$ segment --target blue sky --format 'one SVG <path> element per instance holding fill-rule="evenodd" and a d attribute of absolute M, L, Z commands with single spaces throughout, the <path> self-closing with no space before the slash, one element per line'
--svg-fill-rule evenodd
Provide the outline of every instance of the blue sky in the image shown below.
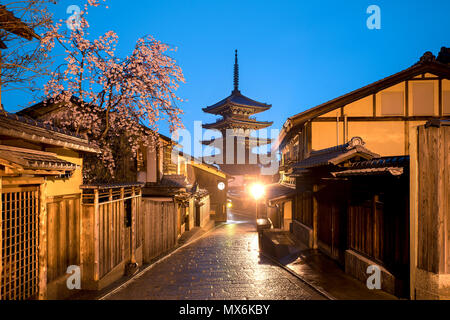
<path fill-rule="evenodd" d="M 274 121 L 273 128 L 280 128 L 286 119 L 290 116 L 408 67 L 416 62 L 425 51 L 432 51 L 436 56 L 442 46 L 450 46 L 450 0 L 411 1 L 394 0 L 384 1 L 375 0 L 317 1 L 255 1 L 251 0 L 203 1 L 188 0 L 140 1 L 107 0 L 109 9 L 97 8 L 90 12 L 89 19 L 93 34 L 99 35 L 111 29 L 119 35 L 119 55 L 126 55 L 139 37 L 148 34 L 179 49 L 174 55 L 185 74 L 186 81 L 177 93 L 187 101 L 181 104 L 185 112 L 183 121 L 187 129 L 193 130 L 193 121 L 212 122 L 216 117 L 202 113 L 201 108 L 214 103 L 229 95 L 232 89 L 234 50 L 239 49 L 240 79 L 241 92 L 253 99 L 272 104 L 272 109 L 259 115 L 258 119 Z M 8 111 L 16 111 L 33 99 L 30 94 L 24 92 L 4 93 L 2 101 Z M 369 30 L 366 25 L 368 5 L 379 5 L 381 12 L 381 30 Z M 66 9 L 70 4 L 81 4 L 81 1 L 65 0 L 52 7 L 57 17 L 67 18 Z M 162 133 L 169 134 L 167 126 L 161 124 Z"/>

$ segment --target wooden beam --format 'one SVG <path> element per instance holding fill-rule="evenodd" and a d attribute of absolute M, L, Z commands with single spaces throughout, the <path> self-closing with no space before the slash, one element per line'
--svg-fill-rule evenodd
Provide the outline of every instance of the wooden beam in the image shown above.
<path fill-rule="evenodd" d="M 98 189 L 94 189 L 94 281 L 98 281 L 99 279 L 99 272 L 100 274 L 99 267 L 99 214 L 99 191 Z"/>
<path fill-rule="evenodd" d="M 3 237 L 2 239 L 3 229 L 3 222 L 2 218 L 3 214 L 3 205 L 2 200 L 3 196 L 2 181 L 2 177 L 0 177 L 0 289 L 2 286 L 2 272 L 3 264 L 2 249 Z M 1 295 L 0 294 L 0 299 L 2 299 Z"/>
<path fill-rule="evenodd" d="M 42 177 L 3 177 L 2 180 L 3 186 L 19 185 L 24 184 L 43 184 L 44 182 L 44 178 Z"/>
<path fill-rule="evenodd" d="M 136 250 L 135 246 L 136 240 L 135 242 L 136 232 L 136 219 L 137 207 L 136 202 L 139 201 L 135 197 L 136 193 L 135 191 L 135 187 L 132 187 L 132 198 L 131 202 L 132 206 L 131 229 L 131 263 L 136 263 Z"/>
<path fill-rule="evenodd" d="M 372 102 L 373 106 L 372 105 L 373 109 L 373 116 L 375 119 L 376 115 L 376 100 L 377 102 L 376 95 L 378 93 L 374 93 L 373 96 Z"/>
<path fill-rule="evenodd" d="M 39 300 L 45 300 L 47 296 L 47 232 L 47 210 L 46 187 L 46 181 L 40 185 L 39 190 L 39 240 L 39 249 L 38 253 L 39 257 L 39 296 L 38 295 Z"/>
<path fill-rule="evenodd" d="M 442 80 L 443 79 L 439 78 L 438 85 L 438 102 L 439 116 L 442 117 L 443 115 L 443 106 L 442 89 Z"/>
<path fill-rule="evenodd" d="M 318 187 L 317 185 L 313 185 L 312 203 L 313 217 L 313 249 L 317 249 L 318 247 L 318 204 L 317 197 Z"/>
<path fill-rule="evenodd" d="M 122 255 L 121 260 L 123 261 L 125 258 L 125 231 L 124 218 L 125 213 L 124 204 L 123 198 L 124 200 L 124 187 L 120 188 L 120 213 L 120 221 L 121 221 L 120 225 L 122 229 L 121 232 L 121 242 L 122 250 L 121 248 Z"/>

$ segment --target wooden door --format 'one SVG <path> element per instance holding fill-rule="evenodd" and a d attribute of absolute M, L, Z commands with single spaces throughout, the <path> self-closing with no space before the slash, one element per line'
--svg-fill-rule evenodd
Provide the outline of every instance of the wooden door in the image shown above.
<path fill-rule="evenodd" d="M 201 206 L 197 205 L 195 207 L 195 225 L 196 227 L 200 227 L 201 225 Z"/>
<path fill-rule="evenodd" d="M 347 246 L 346 231 L 347 224 L 346 217 L 346 207 L 342 196 L 342 198 L 333 191 L 328 190 L 318 195 L 318 244 L 320 249 L 334 259 L 343 264 L 345 261 L 345 251 Z"/>
<path fill-rule="evenodd" d="M 2 228 L 0 238 L 1 243 L 0 258 L 2 264 L 0 282 L 0 300 L 20 300 L 37 298 L 39 287 L 39 266 L 38 259 L 39 237 L 39 186 L 30 186 L 28 187 L 7 187 L 2 189 L 1 199 L 2 203 L 1 221 Z"/>

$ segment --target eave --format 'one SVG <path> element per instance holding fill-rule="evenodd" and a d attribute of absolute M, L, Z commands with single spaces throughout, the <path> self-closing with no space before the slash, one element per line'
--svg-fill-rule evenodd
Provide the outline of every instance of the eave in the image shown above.
<path fill-rule="evenodd" d="M 274 139 L 266 138 L 249 137 L 245 137 L 245 140 L 246 146 L 250 146 L 250 142 L 255 144 L 252 146 L 254 147 L 266 145 L 271 143 L 275 140 Z M 226 143 L 226 139 L 220 138 L 216 138 L 218 139 L 206 140 L 199 141 L 204 145 L 210 145 L 213 143 L 223 144 Z M 229 137 L 233 139 L 234 136 Z"/>
<path fill-rule="evenodd" d="M 252 120 L 247 120 L 233 119 L 227 118 L 229 119 L 222 119 L 214 123 L 206 124 L 201 125 L 205 129 L 214 129 L 241 128 L 254 129 L 256 130 L 264 128 L 271 126 L 274 122 L 267 122 Z"/>
<path fill-rule="evenodd" d="M 231 107 L 235 107 L 250 110 L 252 114 L 262 112 L 267 110 L 271 108 L 271 104 L 262 103 L 255 100 L 249 98 L 241 94 L 240 91 L 233 91 L 231 95 L 215 104 L 202 109 L 204 112 L 214 114 L 222 114 L 223 110 L 226 110 Z"/>

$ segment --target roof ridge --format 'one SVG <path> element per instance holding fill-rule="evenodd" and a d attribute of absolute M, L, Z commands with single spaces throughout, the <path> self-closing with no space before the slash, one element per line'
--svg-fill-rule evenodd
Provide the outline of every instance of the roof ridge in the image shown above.
<path fill-rule="evenodd" d="M 1 112 L 0 110 L 0 115 L 1 115 L 9 119 L 12 119 L 26 124 L 35 126 L 40 128 L 49 130 L 69 136 L 87 141 L 87 139 L 80 135 L 68 130 L 64 129 L 48 124 L 41 120 L 38 120 L 12 113 L 2 110 Z"/>

